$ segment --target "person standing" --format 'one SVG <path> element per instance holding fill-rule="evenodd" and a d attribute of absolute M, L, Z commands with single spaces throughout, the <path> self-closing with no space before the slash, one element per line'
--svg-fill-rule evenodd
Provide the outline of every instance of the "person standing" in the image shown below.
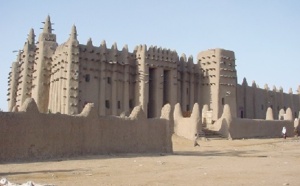
<path fill-rule="evenodd" d="M 286 139 L 286 129 L 285 125 L 282 129 L 282 134 L 284 139 Z"/>
<path fill-rule="evenodd" d="M 199 146 L 200 146 L 197 141 L 198 139 L 198 134 L 196 132 L 194 139 L 194 147 Z"/>

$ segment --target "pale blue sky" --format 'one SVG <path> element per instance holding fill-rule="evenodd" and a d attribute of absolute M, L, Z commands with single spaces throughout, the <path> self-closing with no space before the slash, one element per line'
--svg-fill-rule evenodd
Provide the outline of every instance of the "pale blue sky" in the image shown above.
<path fill-rule="evenodd" d="M 16 53 L 12 53 L 13 50 L 22 49 L 30 29 L 34 29 L 37 36 L 41 33 L 42 21 L 45 21 L 46 16 L 50 15 L 59 45 L 68 39 L 73 23 L 77 28 L 79 42 L 85 44 L 91 36 L 94 45 L 99 45 L 105 39 L 109 47 L 116 41 L 120 50 L 127 43 L 131 52 L 135 46 L 140 44 L 155 45 L 175 50 L 180 54 L 193 55 L 195 61 L 198 52 L 212 48 L 222 48 L 235 51 L 239 84 L 245 76 L 251 86 L 253 79 L 261 88 L 267 83 L 272 88 L 274 84 L 277 88 L 281 85 L 286 93 L 290 87 L 295 91 L 300 83 L 299 70 L 300 18 L 300 0 L 186 0 L 182 1 L 166 0 L 109 0 L 102 1 L 80 0 L 41 1 L 33 0 L 0 0 L 0 34 L 1 38 L 0 51 L 0 108 L 7 111 L 7 79 L 11 64 L 16 58 Z"/>

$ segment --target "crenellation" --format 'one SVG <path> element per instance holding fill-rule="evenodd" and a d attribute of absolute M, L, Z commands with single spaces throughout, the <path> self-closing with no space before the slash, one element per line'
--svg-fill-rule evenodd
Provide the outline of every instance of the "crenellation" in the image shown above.
<path fill-rule="evenodd" d="M 256 82 L 253 80 L 252 82 L 252 86 L 253 88 L 257 88 Z"/>
<path fill-rule="evenodd" d="M 268 91 L 270 90 L 268 84 L 265 84 L 264 87 L 265 90 Z"/>
<path fill-rule="evenodd" d="M 283 93 L 283 88 L 280 86 L 278 90 L 280 93 Z"/>

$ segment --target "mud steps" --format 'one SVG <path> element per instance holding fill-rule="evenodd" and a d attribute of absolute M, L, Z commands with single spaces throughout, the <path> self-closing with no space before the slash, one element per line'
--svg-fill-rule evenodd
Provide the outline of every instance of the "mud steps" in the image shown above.
<path fill-rule="evenodd" d="M 210 139 L 227 139 L 224 137 L 216 131 L 210 130 L 207 128 L 202 128 L 202 133 L 199 134 L 199 137 L 202 138 L 202 137 Z"/>

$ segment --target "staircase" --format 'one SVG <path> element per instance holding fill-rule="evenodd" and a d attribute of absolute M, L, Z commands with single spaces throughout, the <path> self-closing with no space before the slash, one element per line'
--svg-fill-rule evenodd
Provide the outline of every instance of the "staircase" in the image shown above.
<path fill-rule="evenodd" d="M 199 133 L 199 137 L 201 138 L 203 137 L 209 139 L 227 139 L 224 137 L 216 131 L 210 130 L 207 128 L 203 127 L 202 129 L 202 133 Z"/>

